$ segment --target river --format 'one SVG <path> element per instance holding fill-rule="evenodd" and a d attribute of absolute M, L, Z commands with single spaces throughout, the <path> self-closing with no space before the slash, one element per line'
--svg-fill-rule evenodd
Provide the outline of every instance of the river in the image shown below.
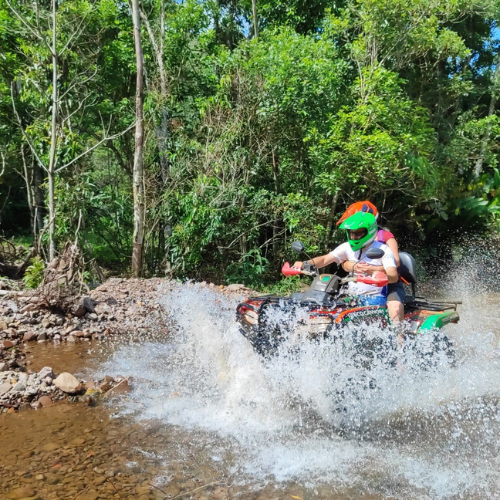
<path fill-rule="evenodd" d="M 500 326 L 497 318 L 500 294 L 482 289 L 469 290 L 458 278 L 442 293 L 465 301 L 460 308 L 461 321 L 447 332 L 456 349 L 456 364 L 439 357 L 431 368 L 414 365 L 410 354 L 396 368 L 381 364 L 369 376 L 377 380 L 374 389 L 358 388 L 348 397 L 345 388 L 360 374 L 330 342 L 305 345 L 291 356 L 280 356 L 264 362 L 239 333 L 233 317 L 237 301 L 196 285 L 180 285 L 165 293 L 161 305 L 172 320 L 170 327 L 159 335 L 136 342 L 74 346 L 61 355 L 57 371 L 68 364 L 89 379 L 109 374 L 133 377 L 134 392 L 96 408 L 68 405 L 0 417 L 3 468 L 0 475 L 5 491 L 27 484 L 42 498 L 196 498 L 375 500 L 389 499 L 450 500 L 496 499 L 500 497 Z M 53 360 L 55 347 L 36 347 Z"/>

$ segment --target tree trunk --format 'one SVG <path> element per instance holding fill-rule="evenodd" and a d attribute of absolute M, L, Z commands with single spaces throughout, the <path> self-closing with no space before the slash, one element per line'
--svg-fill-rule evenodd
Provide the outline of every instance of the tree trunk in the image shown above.
<path fill-rule="evenodd" d="M 144 22 L 153 50 L 158 68 L 160 80 L 160 91 L 161 113 L 160 124 L 155 126 L 155 133 L 157 141 L 159 156 L 160 170 L 163 183 L 166 184 L 168 177 L 168 162 L 167 149 L 168 127 L 168 111 L 164 104 L 164 100 L 167 94 L 167 80 L 164 62 L 164 49 L 165 27 L 164 19 L 165 15 L 164 2 L 161 0 L 160 25 L 160 32 L 157 40 L 149 22 L 149 20 L 145 12 L 141 10 L 140 14 Z"/>
<path fill-rule="evenodd" d="M 254 37 L 257 38 L 258 38 L 258 23 L 257 12 L 256 1 L 258 0 L 252 0 L 252 9 L 253 17 L 254 33 Z"/>
<path fill-rule="evenodd" d="M 144 187 L 143 176 L 144 178 L 143 155 L 144 131 L 143 108 L 144 62 L 140 29 L 140 21 L 139 0 L 132 0 L 132 13 L 134 29 L 134 37 L 136 57 L 137 74 L 136 85 L 136 114 L 135 137 L 135 147 L 133 173 L 134 218 L 133 248 L 132 259 L 132 272 L 134 276 L 139 277 L 142 275 L 143 263 L 143 245 L 145 220 Z"/>
<path fill-rule="evenodd" d="M 49 201 L 49 260 L 52 261 L 55 257 L 55 244 L 54 240 L 55 230 L 55 171 L 57 140 L 58 99 L 57 64 L 57 46 L 56 42 L 57 28 L 57 17 L 56 12 L 57 4 L 57 0 L 52 0 L 52 87 L 52 108 L 51 131 L 51 141 L 49 162 L 48 171 Z"/>
<path fill-rule="evenodd" d="M 331 239 L 333 231 L 334 223 L 334 218 L 338 201 L 338 192 L 335 192 L 335 193 L 332 198 L 331 206 L 330 211 L 328 218 L 326 235 L 325 236 L 325 246 L 328 245 Z"/>

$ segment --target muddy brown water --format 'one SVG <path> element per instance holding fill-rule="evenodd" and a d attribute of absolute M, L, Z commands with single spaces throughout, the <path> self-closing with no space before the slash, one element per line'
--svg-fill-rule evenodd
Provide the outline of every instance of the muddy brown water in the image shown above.
<path fill-rule="evenodd" d="M 61 403 L 49 408 L 0 415 L 0 499 L 65 499 L 80 500 L 103 499 L 133 499 L 146 500 L 174 498 L 268 500 L 272 499 L 367 500 L 448 498 L 445 494 L 381 495 L 367 493 L 371 488 L 351 487 L 344 482 L 311 485 L 306 481 L 277 483 L 273 481 L 238 481 L 239 463 L 235 446 L 225 446 L 225 438 L 181 425 L 166 424 L 163 419 L 138 420 L 132 410 L 129 415 L 124 414 L 123 404 L 109 402 L 92 408 L 79 403 Z M 28 345 L 26 358 L 30 369 L 35 371 L 50 365 L 56 372 L 68 371 L 87 378 L 117 351 L 112 344 L 82 342 L 75 344 L 42 344 Z M 410 457 L 415 442 L 423 441 L 431 450 L 437 437 L 442 440 L 444 448 L 452 435 L 454 420 L 463 418 L 463 413 L 443 415 L 444 428 L 435 433 L 429 428 L 424 432 L 420 429 L 425 420 L 414 419 L 415 429 L 402 418 L 399 430 L 397 418 L 384 426 L 386 433 L 385 442 L 377 435 L 373 438 L 374 446 L 382 455 L 394 441 L 407 448 Z M 463 336 L 467 338 L 476 330 L 477 310 L 481 310 L 482 331 L 490 331 L 500 340 L 500 329 L 497 317 L 500 295 L 491 295 L 461 309 Z M 366 472 L 367 483 L 374 484 L 394 482 L 394 491 L 398 491 L 397 477 L 377 468 L 375 457 Z M 495 463 L 495 456 L 488 456 L 488 445 L 496 453 L 495 440 L 487 439 L 483 447 L 486 468 L 496 474 L 489 464 Z M 471 431 L 470 437 L 481 446 L 485 428 L 478 425 L 478 436 Z M 490 493 L 483 497 L 457 494 L 449 498 L 485 499 L 497 498 Z M 357 441 L 351 438 L 349 450 L 357 453 Z M 322 452 L 312 449 L 311 460 Z M 342 436 L 331 445 L 342 446 Z M 218 446 L 222 450 L 215 458 L 214 451 Z M 496 408 L 500 405 L 495 401 L 490 407 Z M 465 447 L 462 455 L 473 449 Z M 480 419 L 472 419 L 472 426 Z M 467 427 L 458 427 L 462 431 L 467 431 Z"/>
<path fill-rule="evenodd" d="M 322 499 L 343 500 L 361 498 L 365 500 L 382 500 L 378 495 L 358 496 L 353 492 L 346 491 L 341 493 L 330 488 L 316 488 L 311 492 L 302 485 L 291 484 L 278 489 L 272 486 L 238 485 L 229 484 L 225 472 L 230 466 L 231 456 L 225 458 L 224 466 L 218 467 L 208 452 L 199 451 L 192 455 L 192 446 L 197 434 L 174 426 L 167 426 L 155 420 L 138 423 L 130 417 L 114 415 L 112 403 L 90 407 L 80 403 L 60 403 L 51 407 L 0 415 L 0 500 L 15 499 L 72 499 L 76 500 L 127 499 L 151 500 L 173 498 L 188 498 L 201 500 L 238 498 L 259 500 L 276 499 Z M 106 356 L 106 347 L 86 344 L 46 344 L 29 345 L 26 352 L 30 370 L 38 370 L 45 366 L 51 366 L 55 372 L 67 371 L 80 374 L 98 365 Z M 167 448 L 170 454 L 168 463 L 162 458 Z"/>

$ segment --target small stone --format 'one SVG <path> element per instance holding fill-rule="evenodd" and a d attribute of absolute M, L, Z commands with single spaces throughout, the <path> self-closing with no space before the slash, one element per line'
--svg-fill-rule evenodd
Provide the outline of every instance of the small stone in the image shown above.
<path fill-rule="evenodd" d="M 60 448 L 60 445 L 52 442 L 53 443 L 48 443 L 43 446 L 42 449 L 49 452 L 52 451 L 54 451 Z"/>
<path fill-rule="evenodd" d="M 54 373 L 52 369 L 53 368 L 46 366 L 48 367 L 43 367 L 38 373 L 38 377 L 43 380 L 49 377 L 52 379 L 56 378 L 55 377 Z"/>
<path fill-rule="evenodd" d="M 235 292 L 245 288 L 245 285 L 241 284 L 231 284 L 227 286 L 226 290 L 228 291 Z"/>
<path fill-rule="evenodd" d="M 112 388 L 105 394 L 104 398 L 107 399 L 119 394 L 129 393 L 132 389 L 127 379 L 124 379 L 115 386 Z"/>
<path fill-rule="evenodd" d="M 71 394 L 74 394 L 80 392 L 82 388 L 80 383 L 71 373 L 64 372 L 59 375 L 54 381 L 54 385 L 64 392 Z"/>
<path fill-rule="evenodd" d="M 23 339 L 23 341 L 30 342 L 28 341 L 33 341 L 37 340 L 37 336 L 35 333 L 31 332 L 32 333 L 28 333 L 24 334 Z"/>
<path fill-rule="evenodd" d="M 19 382 L 16 383 L 12 389 L 12 391 L 17 392 L 24 392 L 26 388 L 26 386 L 24 382 L 19 381 Z"/>
<path fill-rule="evenodd" d="M 35 476 L 35 479 L 40 481 L 45 479 L 45 476 L 43 474 L 39 474 Z"/>
<path fill-rule="evenodd" d="M 7 369 L 7 363 L 3 362 L 0 362 L 0 372 L 6 371 Z"/>
<path fill-rule="evenodd" d="M 99 498 L 99 494 L 96 492 L 88 492 L 90 493 L 85 493 L 77 495 L 75 498 L 75 500 L 96 500 Z"/>
<path fill-rule="evenodd" d="M 71 309 L 71 313 L 75 316 L 77 317 L 81 317 L 85 315 L 87 311 L 84 305 L 82 303 L 75 306 Z"/>
<path fill-rule="evenodd" d="M 71 334 L 72 335 L 68 335 L 66 339 L 67 342 L 77 342 L 78 338 L 74 336 Z"/>
<path fill-rule="evenodd" d="M 10 391 L 11 387 L 12 387 L 10 383 L 4 383 L 0 384 L 0 395 L 1 397 L 4 393 L 5 394 Z"/>
<path fill-rule="evenodd" d="M 26 498 L 33 497 L 36 495 L 36 491 L 29 487 L 19 487 L 21 488 L 16 488 L 12 490 L 7 494 L 7 498 L 11 499 L 12 500 L 18 500 Z"/>
<path fill-rule="evenodd" d="M 44 341 L 47 340 L 48 336 L 47 338 L 47 333 L 43 332 L 38 335 L 37 339 L 40 343 L 40 341 Z"/>
<path fill-rule="evenodd" d="M 52 399 L 48 396 L 43 396 L 39 398 L 38 402 L 44 407 L 49 407 L 53 405 Z"/>
<path fill-rule="evenodd" d="M 106 375 L 102 381 L 100 382 L 98 386 L 101 391 L 105 392 L 111 389 L 115 381 L 113 377 Z"/>
<path fill-rule="evenodd" d="M 11 341 L 7 340 L 1 340 L 0 343 L 0 347 L 3 347 L 4 349 L 8 349 L 13 347 L 14 345 L 15 344 Z"/>

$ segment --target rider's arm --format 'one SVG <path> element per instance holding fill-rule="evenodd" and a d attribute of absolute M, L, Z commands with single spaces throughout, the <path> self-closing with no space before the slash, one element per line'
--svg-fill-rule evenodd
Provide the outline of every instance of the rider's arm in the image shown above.
<path fill-rule="evenodd" d="M 351 261 L 346 261 L 342 263 L 343 269 L 347 272 L 352 271 L 354 265 L 356 264 L 356 270 L 359 271 L 372 273 L 378 271 L 384 272 L 384 265 L 375 265 L 363 263 L 358 263 Z"/>
<path fill-rule="evenodd" d="M 316 257 L 307 261 L 310 264 L 314 266 L 319 269 L 327 266 L 332 263 L 337 261 L 336 257 L 331 253 L 329 253 L 324 255 Z M 294 263 L 293 267 L 297 269 L 302 269 L 304 262 L 298 261 Z"/>
<path fill-rule="evenodd" d="M 396 283 L 399 279 L 398 273 L 396 267 L 389 267 L 385 269 L 385 272 L 388 278 L 388 282 L 391 283 Z"/>
<path fill-rule="evenodd" d="M 393 253 L 397 268 L 400 264 L 400 260 L 397 242 L 395 238 L 391 238 L 386 241 L 387 245 Z"/>

